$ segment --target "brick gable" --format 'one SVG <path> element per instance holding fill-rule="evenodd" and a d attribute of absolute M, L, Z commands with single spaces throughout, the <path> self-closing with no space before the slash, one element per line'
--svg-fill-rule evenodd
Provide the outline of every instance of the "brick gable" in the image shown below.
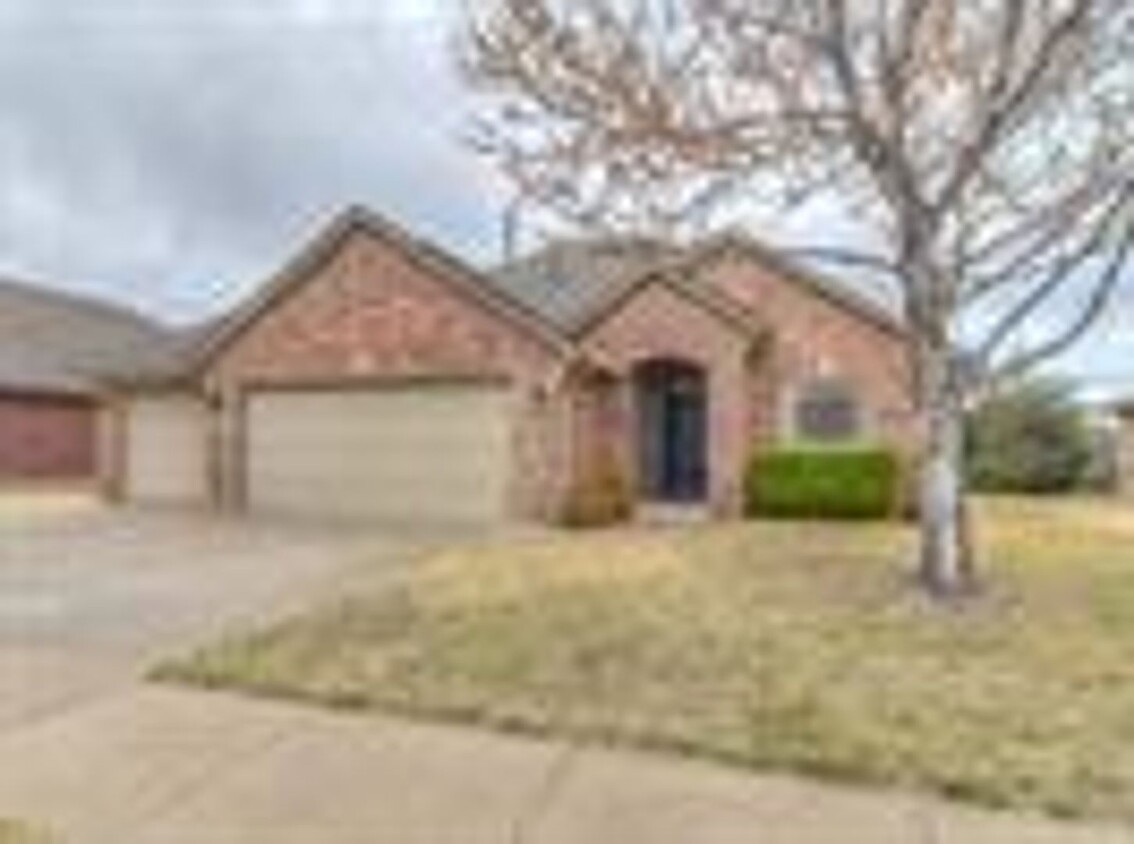
<path fill-rule="evenodd" d="M 471 376 L 513 377 L 545 365 L 555 355 L 508 319 L 416 264 L 400 250 L 360 231 L 348 237 L 329 259 L 289 295 L 273 305 L 217 356 L 210 371 L 210 380 L 281 381 L 368 377 Z"/>
<path fill-rule="evenodd" d="M 759 328 L 747 333 L 728 323 L 725 318 L 660 281 L 646 284 L 594 326 L 583 342 L 583 348 L 600 364 L 613 370 L 623 381 L 621 436 L 628 445 L 625 459 L 632 463 L 637 450 L 632 379 L 637 365 L 653 360 L 674 360 L 695 364 L 705 372 L 710 396 L 708 408 L 710 499 L 719 512 L 735 512 L 739 504 L 740 473 L 750 444 L 749 433 L 752 427 L 751 408 L 748 398 L 749 355 Z"/>
<path fill-rule="evenodd" d="M 879 437 L 908 443 L 912 424 L 903 339 L 897 330 L 770 268 L 739 252 L 724 257 L 704 269 L 704 282 L 762 316 L 774 334 L 774 375 L 780 402 L 791 389 L 816 377 L 832 377 L 850 382 L 867 405 Z"/>

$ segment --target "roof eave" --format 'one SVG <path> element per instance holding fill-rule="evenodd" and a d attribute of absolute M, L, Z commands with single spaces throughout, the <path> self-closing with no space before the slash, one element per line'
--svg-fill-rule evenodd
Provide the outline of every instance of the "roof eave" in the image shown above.
<path fill-rule="evenodd" d="M 85 399 L 92 398 L 98 395 L 99 391 L 96 386 L 41 383 L 16 383 L 0 382 L 0 396 L 10 396 L 40 398 L 62 397 L 70 399 Z"/>
<path fill-rule="evenodd" d="M 171 375 L 161 374 L 144 374 L 109 376 L 100 379 L 98 383 L 100 392 L 156 392 L 193 391 L 198 388 L 199 383 L 196 377 L 180 373 Z"/>
<path fill-rule="evenodd" d="M 847 312 L 869 321 L 874 325 L 899 339 L 906 339 L 909 335 L 908 327 L 892 313 L 861 295 L 846 289 L 844 285 L 800 265 L 785 255 L 745 234 L 733 231 L 717 237 L 700 246 L 691 263 L 701 266 L 720 259 L 731 252 L 747 256 L 771 270 L 805 286 L 818 296 Z"/>

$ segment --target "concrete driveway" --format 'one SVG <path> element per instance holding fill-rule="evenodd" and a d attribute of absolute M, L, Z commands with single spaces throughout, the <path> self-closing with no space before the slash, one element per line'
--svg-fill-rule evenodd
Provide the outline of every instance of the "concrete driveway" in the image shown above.
<path fill-rule="evenodd" d="M 82 498 L 12 500 L 0 500 L 0 731 L 83 702 L 135 678 L 154 657 L 191 647 L 266 612 L 280 613 L 318 598 L 320 589 L 341 588 L 347 569 L 369 574 L 402 557 L 393 550 L 407 551 L 407 538 L 369 532 L 224 521 L 199 515 L 108 510 Z"/>

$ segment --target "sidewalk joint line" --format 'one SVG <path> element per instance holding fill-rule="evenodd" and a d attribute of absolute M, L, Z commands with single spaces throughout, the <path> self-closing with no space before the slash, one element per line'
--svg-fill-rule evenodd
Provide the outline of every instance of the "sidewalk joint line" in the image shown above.
<path fill-rule="evenodd" d="M 508 839 L 510 844 L 529 844 L 529 835 L 535 831 L 540 821 L 544 818 L 571 772 L 577 759 L 584 753 L 583 746 L 568 743 L 551 763 L 527 810 L 521 810 L 511 825 Z"/>

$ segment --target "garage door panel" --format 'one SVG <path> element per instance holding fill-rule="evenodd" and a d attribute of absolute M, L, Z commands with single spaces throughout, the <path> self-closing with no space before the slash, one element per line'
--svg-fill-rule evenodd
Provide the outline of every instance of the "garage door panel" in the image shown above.
<path fill-rule="evenodd" d="M 134 399 L 128 406 L 126 468 L 126 490 L 128 499 L 134 502 L 179 505 L 200 505 L 207 497 L 206 414 L 203 404 L 191 397 L 154 397 Z"/>
<path fill-rule="evenodd" d="M 507 390 L 481 386 L 415 386 L 360 391 L 260 392 L 250 398 L 248 417 L 248 470 L 250 507 L 256 511 L 326 518 L 415 520 L 439 518 L 466 521 L 496 520 L 504 516 L 509 456 Z"/>

